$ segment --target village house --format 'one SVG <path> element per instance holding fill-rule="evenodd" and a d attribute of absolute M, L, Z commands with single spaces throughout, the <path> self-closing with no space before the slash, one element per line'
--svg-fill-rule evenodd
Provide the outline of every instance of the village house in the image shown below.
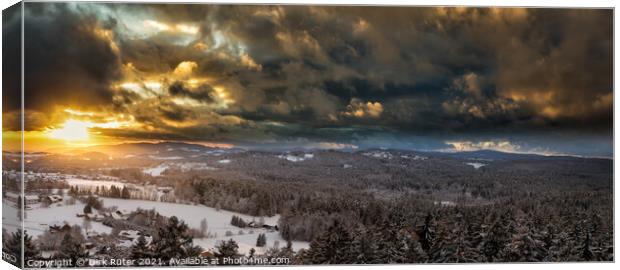
<path fill-rule="evenodd" d="M 26 195 L 25 198 L 25 204 L 28 205 L 36 204 L 40 202 L 40 199 L 38 195 Z"/>
<path fill-rule="evenodd" d="M 17 203 L 17 202 L 19 199 L 20 195 L 18 193 L 12 192 L 6 192 L 5 195 L 5 199 L 10 202 Z"/>
<path fill-rule="evenodd" d="M 28 195 L 24 196 L 25 205 L 31 205 L 36 204 L 40 202 L 39 196 L 37 195 Z M 8 191 L 10 192 L 6 192 L 4 197 L 7 201 L 12 202 L 17 204 L 18 201 L 21 196 L 17 193 Z"/>
<path fill-rule="evenodd" d="M 129 214 L 127 211 L 121 210 L 117 210 L 110 213 L 110 217 L 111 217 L 116 220 L 126 220 Z"/>
<path fill-rule="evenodd" d="M 118 235 L 121 239 L 126 241 L 126 245 L 127 244 L 135 245 L 138 241 L 138 238 L 144 234 L 139 231 L 135 230 L 121 230 Z M 153 239 L 153 237 L 145 233 L 144 237 L 146 241 L 146 246 L 148 246 L 152 243 Z"/>
<path fill-rule="evenodd" d="M 63 201 L 63 197 L 59 195 L 49 195 L 45 197 L 48 199 L 50 203 L 54 203 Z"/>

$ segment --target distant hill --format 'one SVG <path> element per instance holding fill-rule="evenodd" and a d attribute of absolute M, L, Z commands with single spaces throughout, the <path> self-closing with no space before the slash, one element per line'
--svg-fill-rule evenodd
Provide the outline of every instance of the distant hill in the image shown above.
<path fill-rule="evenodd" d="M 196 152 L 202 152 L 216 149 L 218 148 L 209 147 L 198 144 L 185 143 L 181 142 L 165 142 L 155 143 L 142 142 L 138 143 L 125 143 L 113 145 L 100 145 L 81 148 L 63 149 L 51 149 L 50 152 L 78 155 L 84 155 L 91 156 L 94 158 L 107 158 L 108 156 L 115 157 L 122 157 L 130 155 L 138 156 L 145 155 L 170 156 L 186 155 L 187 153 Z"/>
<path fill-rule="evenodd" d="M 450 152 L 434 152 L 434 155 L 443 156 L 447 156 L 455 158 L 468 159 L 495 160 L 562 160 L 573 160 L 586 158 L 588 157 L 582 157 L 562 155 L 546 155 L 527 153 L 514 153 L 491 150 L 478 150 L 476 151 Z"/>
<path fill-rule="evenodd" d="M 49 153 L 67 154 L 81 157 L 92 160 L 102 160 L 110 157 L 115 158 L 141 157 L 157 159 L 176 159 L 187 158 L 201 154 L 236 153 L 244 151 L 238 148 L 222 148 L 206 146 L 200 144 L 180 142 L 159 142 L 155 143 L 143 142 L 137 143 L 126 143 L 111 145 L 101 145 L 79 148 L 64 148 L 50 149 Z M 514 153 L 491 150 L 485 150 L 454 152 L 428 151 L 405 150 L 378 148 L 372 148 L 361 150 L 333 150 L 317 149 L 295 148 L 281 148 L 276 149 L 267 149 L 253 150 L 258 152 L 273 153 L 294 153 L 323 152 L 361 153 L 372 152 L 382 152 L 389 153 L 395 156 L 410 154 L 433 157 L 461 159 L 504 161 L 516 160 L 572 160 L 588 158 L 588 157 L 565 156 L 559 155 L 543 155 L 528 153 Z M 5 151 L 5 155 L 11 154 Z"/>

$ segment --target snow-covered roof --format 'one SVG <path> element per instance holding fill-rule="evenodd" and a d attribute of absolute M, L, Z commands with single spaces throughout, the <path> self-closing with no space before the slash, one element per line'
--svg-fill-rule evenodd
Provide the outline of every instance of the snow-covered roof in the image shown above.
<path fill-rule="evenodd" d="M 18 198 L 19 196 L 19 194 L 12 192 L 6 192 L 5 196 L 11 198 Z"/>
<path fill-rule="evenodd" d="M 119 233 L 119 235 L 130 239 L 134 239 L 139 237 L 140 236 L 140 232 L 135 230 L 121 230 Z"/>
<path fill-rule="evenodd" d="M 27 200 L 39 200 L 39 199 L 38 195 L 26 195 L 25 198 Z"/>

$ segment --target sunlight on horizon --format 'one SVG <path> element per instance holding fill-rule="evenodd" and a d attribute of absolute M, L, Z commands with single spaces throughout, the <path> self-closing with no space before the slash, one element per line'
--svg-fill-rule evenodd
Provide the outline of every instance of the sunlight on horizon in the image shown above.
<path fill-rule="evenodd" d="M 49 133 L 49 137 L 56 139 L 61 139 L 69 142 L 82 141 L 86 141 L 90 139 L 88 128 L 90 127 L 90 123 L 82 121 L 72 120 L 67 120 L 61 128 L 51 130 Z"/>

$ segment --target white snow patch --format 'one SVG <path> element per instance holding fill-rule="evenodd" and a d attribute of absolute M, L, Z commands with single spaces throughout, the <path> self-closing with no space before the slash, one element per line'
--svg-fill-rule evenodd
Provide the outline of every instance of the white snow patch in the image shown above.
<path fill-rule="evenodd" d="M 446 207 L 451 207 L 456 206 L 456 203 L 452 201 L 434 201 L 434 205 L 440 205 Z"/>
<path fill-rule="evenodd" d="M 391 153 L 383 151 L 371 151 L 373 152 L 369 152 L 363 153 L 363 155 L 376 158 L 387 159 L 392 159 L 393 157 L 393 155 Z"/>
<path fill-rule="evenodd" d="M 218 163 L 223 164 L 228 164 L 232 161 L 228 159 L 222 159 L 224 160 L 219 160 Z"/>
<path fill-rule="evenodd" d="M 184 163 L 174 163 L 169 166 L 174 167 L 175 167 L 179 169 L 184 172 L 186 172 L 196 170 L 215 170 L 216 168 L 208 166 L 208 164 L 207 163 L 195 162 L 186 162 Z"/>
<path fill-rule="evenodd" d="M 487 165 L 488 164 L 474 162 L 470 162 L 468 163 L 464 163 L 471 166 L 472 166 L 476 169 L 478 169 L 482 167 Z"/>
<path fill-rule="evenodd" d="M 401 155 L 401 158 L 407 159 L 418 160 L 427 160 L 428 158 L 428 157 L 416 155 L 412 156 L 406 155 Z"/>
<path fill-rule="evenodd" d="M 210 150 L 206 151 L 207 156 L 208 155 L 215 156 L 220 156 L 226 153 L 226 151 L 222 149 L 218 149 L 214 150 Z"/>
<path fill-rule="evenodd" d="M 168 162 L 155 167 L 143 169 L 143 173 L 149 174 L 153 176 L 159 176 L 167 169 L 177 169 L 183 171 L 181 172 L 186 172 L 196 170 L 215 170 L 216 168 L 210 166 L 206 163 L 198 162 L 179 162 L 175 163 L 171 162 Z"/>
<path fill-rule="evenodd" d="M 165 170 L 169 168 L 169 166 L 163 164 L 156 167 L 144 169 L 143 172 L 152 176 L 160 176 Z"/>
<path fill-rule="evenodd" d="M 93 188 L 101 186 L 105 186 L 106 188 L 110 188 L 111 186 L 124 187 L 125 183 L 120 182 L 116 181 L 94 180 L 91 180 L 76 178 L 67 178 L 69 179 L 65 179 L 70 186 L 77 186 L 80 188 Z"/>
<path fill-rule="evenodd" d="M 281 154 L 283 155 L 279 155 L 276 157 L 283 159 L 293 162 L 299 162 L 314 158 L 314 154 L 305 154 L 302 156 L 295 155 L 289 154 Z"/>

